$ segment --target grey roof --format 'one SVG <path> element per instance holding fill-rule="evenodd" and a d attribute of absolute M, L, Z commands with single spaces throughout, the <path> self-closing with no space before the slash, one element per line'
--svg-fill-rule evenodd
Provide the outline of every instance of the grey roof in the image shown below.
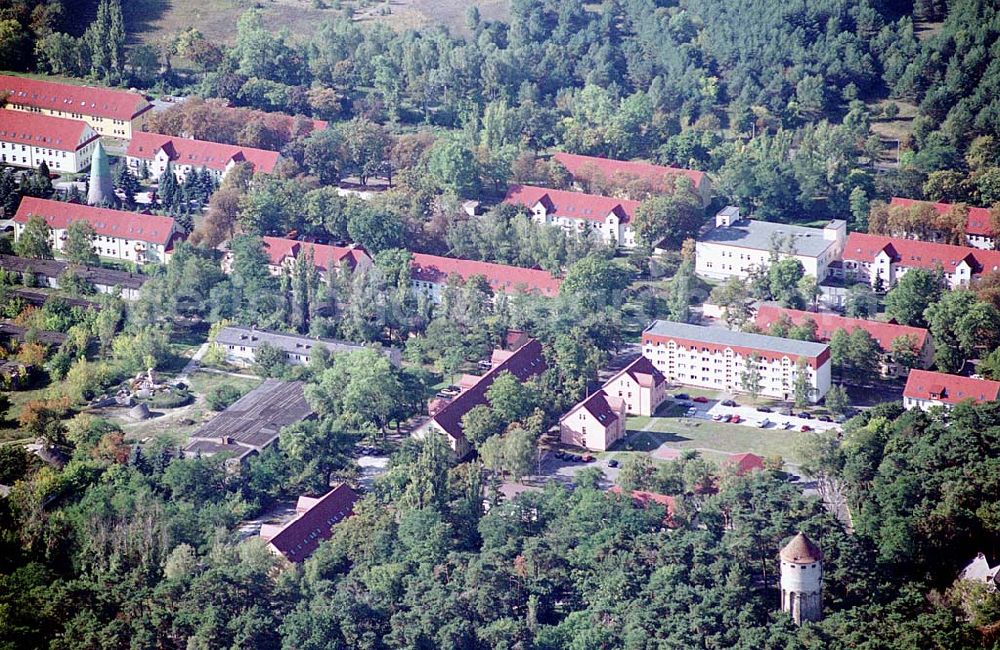
<path fill-rule="evenodd" d="M 775 353 L 809 357 L 816 357 L 821 354 L 829 347 L 825 344 L 729 330 L 721 327 L 711 327 L 687 324 L 661 320 L 657 320 L 643 332 L 659 336 L 680 338 L 724 346 L 733 346 L 756 349 Z"/>
<path fill-rule="evenodd" d="M 223 345 L 235 345 L 254 348 L 266 343 L 291 354 L 309 355 L 315 346 L 325 347 L 331 354 L 344 353 L 364 349 L 366 345 L 329 339 L 310 338 L 310 337 L 236 326 L 229 326 L 221 330 L 216 337 L 216 343 Z M 398 365 L 400 361 L 400 353 L 398 349 L 381 347 L 381 352 L 387 356 L 392 363 Z"/>
<path fill-rule="evenodd" d="M 268 378 L 259 386 L 242 397 L 213 419 L 191 435 L 191 441 L 184 450 L 186 455 L 197 453 L 204 455 L 233 451 L 240 458 L 261 450 L 273 444 L 282 428 L 310 417 L 314 414 L 304 397 L 304 382 L 287 382 Z"/>
<path fill-rule="evenodd" d="M 751 249 L 769 251 L 772 247 L 772 239 L 776 237 L 782 242 L 791 234 L 794 238 L 796 254 L 812 257 L 819 256 L 836 242 L 824 239 L 823 229 L 752 220 L 741 220 L 733 225 L 714 228 L 698 239 L 699 242 L 725 244 Z"/>
<path fill-rule="evenodd" d="M 0 268 L 21 273 L 29 269 L 36 274 L 51 278 L 57 278 L 70 267 L 82 278 L 97 286 L 104 286 L 108 287 L 121 286 L 127 289 L 138 289 L 151 277 L 142 274 L 98 267 L 72 265 L 63 261 L 51 259 L 31 259 L 8 255 L 0 255 Z"/>

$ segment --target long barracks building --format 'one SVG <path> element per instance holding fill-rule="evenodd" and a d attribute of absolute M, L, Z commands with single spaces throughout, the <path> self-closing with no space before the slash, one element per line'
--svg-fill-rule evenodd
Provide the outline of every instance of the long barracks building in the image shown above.
<path fill-rule="evenodd" d="M 804 360 L 812 389 L 810 400 L 815 402 L 824 397 L 831 385 L 831 368 L 829 347 L 825 344 L 733 331 L 725 329 L 664 321 L 656 321 L 642 333 L 642 353 L 671 382 L 724 391 L 743 392 L 743 377 L 747 370 L 749 356 L 757 355 L 756 367 L 760 375 L 760 395 L 787 400 L 794 398 L 799 359 Z"/>

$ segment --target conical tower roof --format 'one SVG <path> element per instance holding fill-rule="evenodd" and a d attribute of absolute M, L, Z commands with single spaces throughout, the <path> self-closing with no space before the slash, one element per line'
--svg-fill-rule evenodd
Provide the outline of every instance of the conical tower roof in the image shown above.
<path fill-rule="evenodd" d="M 110 205 L 117 203 L 108 158 L 100 141 L 98 141 L 92 155 L 90 177 L 87 201 L 89 205 Z"/>
<path fill-rule="evenodd" d="M 821 561 L 823 556 L 821 549 L 814 543 L 803 533 L 799 532 L 780 552 L 780 556 L 783 561 L 800 564 L 804 564 Z"/>

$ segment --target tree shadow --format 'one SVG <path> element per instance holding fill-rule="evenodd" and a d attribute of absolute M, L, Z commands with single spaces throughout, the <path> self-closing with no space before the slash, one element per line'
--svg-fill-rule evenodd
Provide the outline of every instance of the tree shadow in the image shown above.
<path fill-rule="evenodd" d="M 160 19 L 171 7 L 171 0 L 131 0 L 126 3 L 122 3 L 123 14 L 126 25 L 127 41 L 129 45 L 138 44 L 141 40 L 136 36 L 156 30 L 152 23 Z"/>

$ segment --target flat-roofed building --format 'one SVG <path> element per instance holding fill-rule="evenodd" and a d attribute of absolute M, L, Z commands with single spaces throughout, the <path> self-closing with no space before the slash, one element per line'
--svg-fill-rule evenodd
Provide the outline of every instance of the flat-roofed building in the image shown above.
<path fill-rule="evenodd" d="M 998 400 L 1000 393 L 1000 382 L 970 377 L 915 369 L 910 371 L 903 394 L 903 403 L 905 408 L 919 408 L 927 410 L 935 406 L 951 407 L 968 399 L 977 404 Z"/>
<path fill-rule="evenodd" d="M 264 382 L 242 397 L 191 435 L 189 443 L 183 448 L 183 456 L 189 458 L 227 454 L 227 462 L 238 464 L 276 444 L 281 430 L 287 426 L 315 416 L 314 412 L 304 398 L 304 382 L 298 381 L 289 382 L 268 378 Z"/>
<path fill-rule="evenodd" d="M 739 208 L 729 205 L 716 215 L 716 226 L 698 238 L 696 245 L 696 273 L 707 278 L 722 280 L 732 277 L 747 278 L 753 270 L 766 267 L 770 264 L 774 251 L 781 250 L 780 257 L 792 257 L 801 262 L 806 273 L 822 281 L 830 274 L 830 263 L 840 260 L 846 239 L 846 221 L 832 220 L 823 229 L 745 219 L 741 217 Z"/>
<path fill-rule="evenodd" d="M 138 213 L 30 197 L 24 197 L 13 219 L 15 241 L 20 238 L 29 219 L 34 216 L 42 217 L 51 230 L 53 249 L 57 252 L 62 252 L 66 238 L 66 231 L 72 221 L 88 221 L 94 230 L 93 246 L 99 256 L 142 264 L 151 262 L 162 263 L 167 261 L 174 245 L 183 235 L 172 217 Z"/>
<path fill-rule="evenodd" d="M 306 336 L 237 326 L 226 326 L 217 335 L 214 343 L 223 349 L 227 361 L 244 367 L 249 366 L 256 362 L 256 355 L 261 346 L 268 345 L 282 351 L 288 363 L 294 365 L 306 365 L 319 349 L 324 349 L 332 356 L 374 347 L 397 367 L 401 362 L 401 353 L 396 347 L 372 346 L 329 339 L 314 338 Z"/>
<path fill-rule="evenodd" d="M 733 331 L 717 327 L 709 327 L 666 321 L 656 321 L 642 333 L 642 354 L 671 382 L 729 392 L 744 392 L 744 376 L 755 370 L 759 378 L 760 395 L 786 400 L 793 399 L 801 359 L 811 387 L 809 399 L 814 402 L 823 398 L 831 386 L 830 348 L 825 344 Z"/>
<path fill-rule="evenodd" d="M 59 118 L 37 113 L 0 109 L 0 164 L 36 168 L 44 162 L 53 173 L 78 173 L 87 168 L 100 135 L 84 121 Z"/>
<path fill-rule="evenodd" d="M 5 108 L 62 118 L 86 121 L 99 135 L 127 140 L 140 131 L 152 106 L 145 96 L 135 92 L 99 87 L 74 85 L 0 74 L 0 94 L 7 93 Z"/>

